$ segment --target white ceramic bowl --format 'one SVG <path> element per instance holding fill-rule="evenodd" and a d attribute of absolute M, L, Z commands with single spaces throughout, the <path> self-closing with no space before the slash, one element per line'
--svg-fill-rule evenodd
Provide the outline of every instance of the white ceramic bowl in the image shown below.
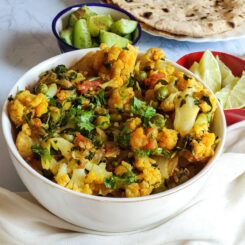
<path fill-rule="evenodd" d="M 143 197 L 135 198 L 112 198 L 89 195 L 72 191 L 56 184 L 47 179 L 34 170 L 20 155 L 15 145 L 15 140 L 14 131 L 7 112 L 7 105 L 8 101 L 6 101 L 3 108 L 2 119 L 2 125 L 5 138 L 11 158 L 18 173 L 23 182 L 34 197 L 46 208 L 54 214 L 71 223 L 91 230 L 105 232 L 123 232 L 147 229 L 160 223 L 163 222 L 187 206 L 187 205 L 200 189 L 205 182 L 209 172 L 216 162 L 223 149 L 226 131 L 226 127 L 225 118 L 222 110 L 219 105 L 214 117 L 213 130 L 221 139 L 216 149 L 215 154 L 201 172 L 183 184 L 161 193 Z M 86 53 L 92 49 L 87 50 L 78 50 L 59 55 L 43 62 L 33 68 L 23 75 L 17 82 L 9 94 L 15 96 L 17 90 L 23 89 L 27 86 L 33 85 L 38 79 L 40 73 L 52 68 L 59 64 L 63 64 L 70 66 L 80 59 Z M 172 64 L 187 74 L 192 75 L 192 73 L 177 64 Z"/>

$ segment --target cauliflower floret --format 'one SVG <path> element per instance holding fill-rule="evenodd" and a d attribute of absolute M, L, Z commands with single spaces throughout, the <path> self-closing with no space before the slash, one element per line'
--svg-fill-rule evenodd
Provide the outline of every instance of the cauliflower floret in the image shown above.
<path fill-rule="evenodd" d="M 15 99 L 20 101 L 24 106 L 29 106 L 29 105 L 31 102 L 35 97 L 35 95 L 30 93 L 30 91 L 28 90 L 24 90 L 18 93 L 17 94 L 15 98 Z"/>
<path fill-rule="evenodd" d="M 140 118 L 138 117 L 134 118 L 132 118 L 128 120 L 127 121 L 127 126 L 130 130 L 134 131 L 141 123 L 142 122 Z"/>
<path fill-rule="evenodd" d="M 44 114 L 48 111 L 48 103 L 47 99 L 44 94 L 41 93 L 37 95 L 30 103 L 30 107 L 35 108 L 35 113 L 37 117 L 39 117 Z"/>
<path fill-rule="evenodd" d="M 114 109 L 120 109 L 124 108 L 124 105 L 128 103 L 129 103 L 130 99 L 134 96 L 134 92 L 132 87 L 128 87 L 130 88 L 119 88 L 114 90 L 111 95 L 108 101 L 108 104 L 109 108 Z"/>
<path fill-rule="evenodd" d="M 143 182 L 139 183 L 140 192 L 140 196 L 145 196 L 150 195 L 153 190 L 155 187 L 151 185 L 146 181 L 141 181 Z"/>
<path fill-rule="evenodd" d="M 34 143 L 32 138 L 31 137 L 31 131 L 28 125 L 29 124 L 23 124 L 22 129 L 18 134 L 16 140 L 16 145 L 19 152 L 24 159 L 29 160 L 30 160 L 33 155 L 32 148 L 31 148 Z"/>
<path fill-rule="evenodd" d="M 147 145 L 148 141 L 147 137 L 144 132 L 144 129 L 141 127 L 140 127 L 135 130 L 135 131 L 131 133 L 130 142 L 130 146 L 131 144 L 132 149 L 138 149 L 142 148 Z"/>
<path fill-rule="evenodd" d="M 205 133 L 207 134 L 203 134 L 200 139 L 193 139 L 191 143 L 191 145 L 192 151 L 184 151 L 182 154 L 182 156 L 188 160 L 190 162 L 203 162 L 208 160 L 208 158 L 212 157 L 214 153 L 214 151 L 213 147 L 215 143 L 215 134 L 213 133 Z"/>
<path fill-rule="evenodd" d="M 95 176 L 96 177 L 94 181 L 96 181 L 96 183 L 101 184 L 103 183 L 104 178 L 110 178 L 112 174 L 112 173 L 106 170 L 106 163 L 100 163 L 99 165 L 95 164 L 90 163 L 92 162 L 87 162 L 85 166 L 86 169 L 91 172 L 92 171 Z"/>
<path fill-rule="evenodd" d="M 139 197 L 140 195 L 140 190 L 139 190 L 140 188 L 138 183 L 133 183 L 129 185 L 128 184 L 125 188 L 125 191 L 126 197 Z"/>
<path fill-rule="evenodd" d="M 207 132 L 208 132 L 210 120 L 211 115 L 209 114 L 204 113 L 200 113 L 197 118 L 197 120 L 196 120 L 193 128 L 191 132 L 191 136 L 195 136 L 193 137 L 198 138 L 200 137 Z"/>
<path fill-rule="evenodd" d="M 72 176 L 69 182 L 66 186 L 68 188 L 75 191 L 80 192 L 82 191 L 82 187 L 84 186 L 84 181 L 86 174 L 84 169 L 74 169 L 73 172 Z"/>
<path fill-rule="evenodd" d="M 153 167 L 149 167 L 144 169 L 143 168 L 143 172 L 140 177 L 142 178 L 155 188 L 158 187 L 161 181 L 161 174 L 159 169 Z"/>
<path fill-rule="evenodd" d="M 178 140 L 178 132 L 175 130 L 171 129 L 163 128 L 163 130 L 159 132 L 157 138 L 159 146 L 168 150 L 172 150 L 176 145 Z"/>
<path fill-rule="evenodd" d="M 177 71 L 175 74 L 175 75 L 178 79 L 176 84 L 178 89 L 181 91 L 185 90 L 189 88 L 193 88 L 196 90 L 194 91 L 199 91 L 203 89 L 203 85 L 194 78 L 194 77 L 186 75 L 185 73 L 181 71 Z"/>
<path fill-rule="evenodd" d="M 127 45 L 127 49 L 121 49 L 115 45 L 109 48 L 102 44 L 100 47 L 101 49 L 95 52 L 88 54 L 79 61 L 73 68 L 75 70 L 85 74 L 94 75 L 92 76 L 98 75 L 104 80 L 110 81 L 111 82 L 105 86 L 113 86 L 113 81 L 117 81 L 120 77 L 120 84 L 116 82 L 117 87 L 124 85 L 122 84 L 127 81 L 130 75 L 133 71 L 137 56 L 137 48 L 131 45 Z"/>
<path fill-rule="evenodd" d="M 65 163 L 61 163 L 63 164 L 60 164 L 58 171 L 58 173 L 56 174 L 54 178 L 57 183 L 62 186 L 66 186 L 69 183 L 70 179 L 70 178 L 67 171 L 67 164 Z"/>
<path fill-rule="evenodd" d="M 156 161 L 146 156 L 142 157 L 136 157 L 135 160 L 134 165 L 137 169 L 142 171 L 142 170 L 146 168 L 150 168 L 152 164 L 154 164 Z"/>
<path fill-rule="evenodd" d="M 199 106 L 202 112 L 209 112 L 213 113 L 217 108 L 217 105 L 216 100 L 213 94 L 211 93 L 206 89 L 201 89 L 203 90 L 199 91 L 193 93 L 193 97 L 197 99 L 199 102 Z"/>
<path fill-rule="evenodd" d="M 29 92 L 31 91 L 25 90 L 16 95 L 16 98 L 12 101 L 9 104 L 8 110 L 10 115 L 11 120 L 17 125 L 19 125 L 23 124 L 25 120 L 25 116 L 30 112 L 31 112 L 35 113 L 37 117 L 41 117 L 40 116 L 48 111 L 48 102 L 46 98 L 43 94 L 34 95 Z"/>
<path fill-rule="evenodd" d="M 138 66 L 140 70 L 142 70 L 146 67 L 150 67 L 152 69 L 156 69 L 157 67 L 158 62 L 163 59 L 164 59 L 165 55 L 163 51 L 159 48 L 151 48 L 147 50 L 147 52 L 140 57 L 137 65 L 135 66 Z"/>
<path fill-rule="evenodd" d="M 26 107 L 22 105 L 20 101 L 15 99 L 9 102 L 8 109 L 9 115 L 11 119 L 14 123 L 14 124 L 18 126 L 24 123 L 24 119 Z"/>
<path fill-rule="evenodd" d="M 169 112 L 174 111 L 175 107 L 175 100 L 179 94 L 179 92 L 173 92 L 175 93 L 171 93 L 166 99 L 162 101 L 160 105 L 160 109 L 161 109 L 165 112 Z"/>
<path fill-rule="evenodd" d="M 124 161 L 123 162 L 122 160 L 121 165 L 117 166 L 115 170 L 115 174 L 118 176 L 121 176 L 126 173 L 130 171 L 132 171 L 132 165 Z"/>

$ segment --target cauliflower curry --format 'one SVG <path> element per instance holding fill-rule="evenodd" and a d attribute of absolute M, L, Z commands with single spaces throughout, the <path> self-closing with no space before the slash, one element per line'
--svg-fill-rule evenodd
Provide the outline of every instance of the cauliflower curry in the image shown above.
<path fill-rule="evenodd" d="M 174 187 L 186 181 L 199 172 L 213 155 L 218 139 L 210 129 L 214 113 L 216 109 L 216 101 L 213 95 L 191 76 L 185 74 L 166 61 L 164 52 L 157 48 L 151 48 L 145 53 L 138 56 L 137 48 L 129 45 L 123 49 L 116 46 L 109 48 L 102 45 L 100 50 L 89 53 L 71 68 L 61 65 L 41 74 L 35 88 L 19 91 L 14 98 L 9 98 L 8 113 L 17 130 L 16 145 L 20 154 L 34 169 L 44 176 L 60 185 L 75 191 L 93 195 L 98 195 L 112 197 L 138 197 L 160 192 Z"/>

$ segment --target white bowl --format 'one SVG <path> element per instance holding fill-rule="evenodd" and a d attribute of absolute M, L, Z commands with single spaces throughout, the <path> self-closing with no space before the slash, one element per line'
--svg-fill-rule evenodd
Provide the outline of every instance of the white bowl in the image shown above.
<path fill-rule="evenodd" d="M 226 123 L 223 111 L 219 104 L 214 117 L 213 130 L 221 139 L 215 151 L 214 155 L 203 169 L 195 176 L 188 181 L 174 188 L 161 193 L 143 197 L 133 198 L 114 198 L 95 196 L 75 192 L 52 182 L 38 173 L 22 158 L 17 149 L 15 143 L 15 134 L 7 112 L 7 107 L 8 101 L 6 101 L 3 108 L 2 117 L 2 124 L 4 136 L 6 141 L 11 158 L 18 173 L 23 182 L 34 197 L 46 208 L 52 213 L 73 224 L 92 230 L 104 232 L 124 232 L 147 229 L 163 222 L 187 206 L 187 205 L 200 189 L 205 182 L 209 172 L 215 164 L 217 159 L 221 153 L 224 145 L 226 130 Z M 37 81 L 40 73 L 52 68 L 59 64 L 63 64 L 70 66 L 80 59 L 84 55 L 92 49 L 87 50 L 79 50 L 65 53 L 49 59 L 32 68 L 19 79 L 9 94 L 15 96 L 17 91 L 33 84 Z M 174 63 L 173 65 L 187 74 L 194 75 L 189 71 Z"/>

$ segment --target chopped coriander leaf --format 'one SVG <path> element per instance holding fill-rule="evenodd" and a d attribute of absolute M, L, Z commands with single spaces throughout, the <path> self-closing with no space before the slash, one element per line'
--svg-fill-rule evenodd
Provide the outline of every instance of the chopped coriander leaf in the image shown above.
<path fill-rule="evenodd" d="M 116 136 L 115 140 L 116 144 L 121 147 L 124 148 L 128 147 L 130 139 L 130 135 L 131 131 L 126 127 Z"/>
<path fill-rule="evenodd" d="M 127 87 L 134 87 L 136 80 L 135 82 L 134 78 L 130 77 L 128 80 L 127 85 Z"/>
<path fill-rule="evenodd" d="M 149 156 L 152 154 L 152 150 L 147 150 L 139 149 L 135 151 L 135 155 L 138 157 L 142 157 Z"/>
<path fill-rule="evenodd" d="M 100 90 L 94 97 L 95 98 L 95 102 L 97 106 L 101 106 L 105 104 L 105 95 L 104 90 Z"/>
<path fill-rule="evenodd" d="M 65 65 L 59 65 L 54 69 L 55 73 L 60 74 L 60 73 L 64 73 L 68 70 Z"/>
<path fill-rule="evenodd" d="M 113 176 L 109 178 L 105 178 L 104 180 L 104 184 L 106 188 L 110 188 L 115 189 L 122 188 L 123 186 L 131 184 L 136 182 L 136 176 L 132 171 L 129 171 L 120 176 L 121 177 L 117 176 L 113 175 Z"/>
<path fill-rule="evenodd" d="M 162 155 L 167 158 L 171 158 L 169 157 L 171 156 L 169 151 L 163 148 L 157 147 L 159 148 L 157 148 L 153 150 L 139 149 L 134 152 L 136 156 L 141 157 L 155 155 Z"/>
<path fill-rule="evenodd" d="M 79 110 L 76 116 L 75 121 L 80 130 L 92 131 L 95 127 L 91 122 L 94 116 L 94 113 L 91 111 Z"/>
<path fill-rule="evenodd" d="M 146 103 L 140 100 L 135 97 L 134 97 L 131 104 L 131 112 L 135 115 L 137 115 L 147 119 L 149 119 L 153 116 L 155 115 L 156 111 L 153 107 L 146 105 Z"/>
<path fill-rule="evenodd" d="M 32 115 L 32 112 L 30 112 L 26 114 L 25 117 L 26 122 L 29 123 L 31 119 Z"/>

